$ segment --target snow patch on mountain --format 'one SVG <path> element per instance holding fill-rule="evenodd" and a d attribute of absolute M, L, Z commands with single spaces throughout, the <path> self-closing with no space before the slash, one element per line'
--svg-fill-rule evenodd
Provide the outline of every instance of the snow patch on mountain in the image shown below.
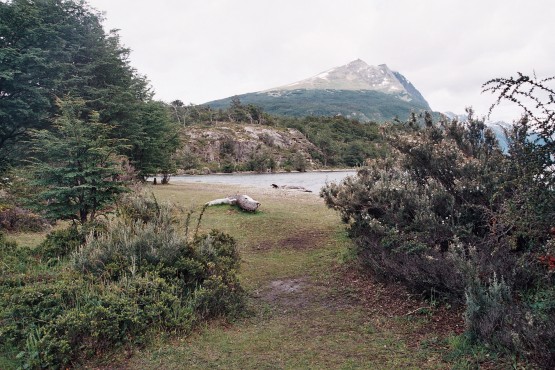
<path fill-rule="evenodd" d="M 376 66 L 370 66 L 360 58 L 345 65 L 327 70 L 307 79 L 266 91 L 301 89 L 314 90 L 372 90 L 390 94 L 405 93 L 410 98 L 412 94 L 405 87 L 402 81 L 399 80 L 394 72 L 388 68 L 387 64 L 383 64 Z"/>

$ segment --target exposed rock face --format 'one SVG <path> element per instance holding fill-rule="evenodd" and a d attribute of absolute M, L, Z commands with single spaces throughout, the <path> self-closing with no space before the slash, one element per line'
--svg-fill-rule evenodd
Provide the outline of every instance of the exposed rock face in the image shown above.
<path fill-rule="evenodd" d="M 207 127 L 193 126 L 185 128 L 183 133 L 184 147 L 183 152 L 195 157 L 199 162 L 215 164 L 213 170 L 217 170 L 222 163 L 232 163 L 241 167 L 258 156 L 264 156 L 273 160 L 279 168 L 292 156 L 301 154 L 311 167 L 319 167 L 318 163 L 314 161 L 310 153 L 318 153 L 319 149 L 306 138 L 302 133 L 295 129 L 253 125 L 243 125 L 232 123 L 219 123 Z"/>
<path fill-rule="evenodd" d="M 407 101 L 415 101 L 428 107 L 428 104 L 420 93 L 406 78 L 399 73 L 393 71 L 385 64 L 374 66 L 369 65 L 360 58 L 345 65 L 330 69 L 310 78 L 280 87 L 267 90 L 268 93 L 277 94 L 281 91 L 305 89 L 308 90 L 341 90 L 354 91 L 365 90 L 376 91 L 388 94 L 395 95 L 400 99 Z"/>
<path fill-rule="evenodd" d="M 374 90 L 386 93 L 398 93 L 406 90 L 404 87 L 385 63 L 378 66 L 371 66 L 359 59 L 342 66 L 333 68 L 323 72 L 313 77 L 271 90 L 319 89 L 348 90 Z"/>

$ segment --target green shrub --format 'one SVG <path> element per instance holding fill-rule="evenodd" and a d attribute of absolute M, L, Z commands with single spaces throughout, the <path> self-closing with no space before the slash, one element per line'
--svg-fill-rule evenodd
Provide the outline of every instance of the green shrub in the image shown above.
<path fill-rule="evenodd" d="M 232 173 L 236 170 L 236 166 L 235 165 L 232 161 L 228 160 L 224 160 L 221 165 L 221 172 L 226 173 Z"/>
<path fill-rule="evenodd" d="M 555 192 L 550 183 L 552 169 L 540 165 L 544 149 L 541 145 L 528 140 L 526 119 L 519 121 L 509 133 L 509 155 L 502 154 L 491 130 L 470 115 L 467 122 L 442 122 L 438 125 L 429 124 L 425 127 L 410 126 L 404 131 L 393 131 L 388 140 L 395 149 L 390 158 L 373 161 L 355 177 L 346 179 L 340 184 L 329 184 L 322 191 L 326 204 L 339 212 L 355 242 L 359 260 L 380 277 L 402 281 L 413 290 L 429 295 L 431 291 L 452 302 L 466 304 L 467 337 L 472 341 L 485 343 L 494 348 L 520 354 L 546 367 L 555 367 L 555 316 L 553 288 L 555 281 L 555 244 L 549 232 L 555 218 Z"/>
<path fill-rule="evenodd" d="M 490 342 L 494 342 L 492 339 L 499 333 L 498 328 L 504 326 L 506 320 L 511 320 L 511 312 L 510 312 L 512 297 L 511 289 L 502 278 L 500 279 L 494 274 L 492 279 L 485 284 L 477 279 L 469 283 L 466 289 L 466 303 L 465 320 L 467 324 L 467 331 L 470 335 L 470 339 L 483 338 L 487 338 Z"/>
<path fill-rule="evenodd" d="M 17 245 L 15 241 L 8 239 L 4 233 L 0 232 L 0 293 L 2 290 L 2 286 L 6 280 L 10 284 L 17 284 L 21 282 L 21 277 L 12 282 L 13 275 L 17 275 L 25 272 L 30 259 L 30 250 L 26 248 Z"/>
<path fill-rule="evenodd" d="M 174 330 L 189 331 L 196 319 L 191 308 L 182 305 L 174 287 L 163 279 L 152 275 L 123 280 L 108 284 L 94 284 L 77 275 L 65 276 L 63 280 L 49 284 L 35 285 L 13 291 L 2 316 L 11 322 L 0 331 L 0 339 L 5 339 L 7 344 L 14 345 L 26 343 L 18 357 L 33 367 L 55 367 L 108 352 L 114 347 L 127 343 L 140 344 L 145 342 L 147 332 L 154 330 Z M 30 342 L 34 344 L 32 349 L 28 348 Z"/>
<path fill-rule="evenodd" d="M 249 171 L 259 172 L 259 173 L 268 171 L 269 170 L 273 172 L 277 169 L 277 163 L 272 153 L 268 150 L 258 150 L 253 152 L 245 165 L 246 170 Z"/>
<path fill-rule="evenodd" d="M 15 250 L 18 244 L 14 241 L 8 240 L 7 236 L 2 232 L 0 232 L 0 253 L 5 254 L 9 254 Z"/>
<path fill-rule="evenodd" d="M 122 219 L 133 222 L 140 221 L 144 223 L 155 222 L 160 217 L 161 207 L 160 205 L 154 196 L 147 196 L 145 192 L 140 191 L 138 194 L 127 194 L 122 197 L 118 205 L 117 214 Z"/>
<path fill-rule="evenodd" d="M 108 223 L 103 230 L 88 234 L 84 243 L 71 253 L 70 268 L 50 269 L 48 275 L 38 269 L 27 269 L 26 273 L 36 275 L 23 277 L 16 271 L 9 271 L 10 275 L 0 277 L 0 348 L 18 350 L 17 360 L 24 368 L 51 368 L 72 367 L 89 358 L 104 355 L 123 345 L 140 345 L 146 342 L 153 331 L 188 332 L 201 321 L 217 316 L 236 317 L 244 310 L 244 295 L 236 275 L 239 259 L 234 238 L 216 231 L 190 239 L 180 231 L 185 226 L 176 222 L 177 209 L 139 196 L 135 199 L 127 198 L 122 205 L 121 217 Z M 82 234 L 72 228 L 51 234 L 42 250 L 58 256 L 74 248 Z M 0 254 L 16 258 L 19 249 L 0 234 Z M 23 264 L 35 260 L 28 252 L 19 259 Z"/>
<path fill-rule="evenodd" d="M 65 229 L 53 231 L 47 235 L 45 240 L 37 247 L 37 253 L 46 260 L 56 258 L 63 258 L 78 249 L 78 248 L 85 240 L 85 233 L 83 230 L 79 230 L 77 226 L 73 225 Z"/>

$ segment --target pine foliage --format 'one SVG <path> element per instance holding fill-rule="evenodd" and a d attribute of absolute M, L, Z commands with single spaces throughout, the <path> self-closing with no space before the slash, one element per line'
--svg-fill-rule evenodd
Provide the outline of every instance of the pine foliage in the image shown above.
<path fill-rule="evenodd" d="M 122 173 L 117 162 L 122 160 L 117 154 L 123 140 L 110 138 L 110 126 L 98 122 L 98 115 L 93 112 L 86 121 L 79 118 L 84 105 L 82 101 L 71 100 L 63 101 L 59 100 L 62 115 L 56 119 L 54 130 L 34 131 L 34 154 L 33 165 L 35 184 L 45 189 L 38 194 L 39 204 L 45 207 L 48 218 L 55 219 L 75 220 L 84 223 L 94 220 L 99 214 L 114 203 L 115 196 L 125 191 L 125 186 L 117 177 Z"/>

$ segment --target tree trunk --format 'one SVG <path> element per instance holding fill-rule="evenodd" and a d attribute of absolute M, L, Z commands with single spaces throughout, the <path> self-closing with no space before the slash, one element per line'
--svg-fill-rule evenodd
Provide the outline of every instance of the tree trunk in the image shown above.
<path fill-rule="evenodd" d="M 243 210 L 250 212 L 255 212 L 260 205 L 260 203 L 247 195 L 233 195 L 226 198 L 218 199 L 206 203 L 206 206 L 219 205 L 224 204 L 237 205 Z"/>
<path fill-rule="evenodd" d="M 246 195 L 236 195 L 236 202 L 238 206 L 242 209 L 246 211 L 253 212 L 255 212 L 260 205 L 261 204 L 257 201 Z"/>
<path fill-rule="evenodd" d="M 310 190 L 302 186 L 292 185 L 282 185 L 272 184 L 272 187 L 278 189 L 294 190 L 298 190 L 304 192 L 312 192 L 312 190 Z"/>

